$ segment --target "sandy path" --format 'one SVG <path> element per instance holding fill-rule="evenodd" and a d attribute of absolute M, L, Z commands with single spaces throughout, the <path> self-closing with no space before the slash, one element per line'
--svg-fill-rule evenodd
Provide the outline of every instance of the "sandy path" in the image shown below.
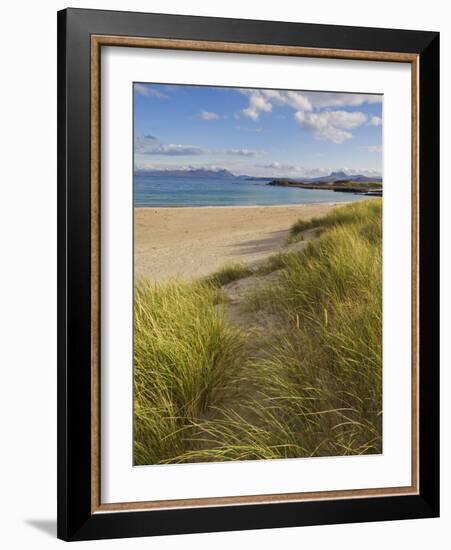
<path fill-rule="evenodd" d="M 154 280 L 162 280 L 174 277 L 190 279 L 207 275 L 218 269 L 226 262 L 242 262 L 248 264 L 260 261 L 272 254 L 284 244 L 290 227 L 298 220 L 324 215 L 337 205 L 332 203 L 289 206 L 235 207 L 135 208 L 135 278 L 145 277 Z"/>

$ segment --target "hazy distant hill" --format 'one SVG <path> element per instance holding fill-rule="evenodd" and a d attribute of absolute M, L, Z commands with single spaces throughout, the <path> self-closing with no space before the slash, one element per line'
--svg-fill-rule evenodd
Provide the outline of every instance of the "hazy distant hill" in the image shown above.
<path fill-rule="evenodd" d="M 354 182 L 358 182 L 362 183 L 367 182 L 376 182 L 381 183 L 383 178 L 375 176 L 371 177 L 360 174 L 347 174 L 342 171 L 335 171 L 337 172 L 332 172 L 328 175 L 312 178 L 300 177 L 294 178 L 277 176 L 271 177 L 262 177 L 240 176 L 245 178 L 247 180 L 255 181 L 272 179 L 270 180 L 283 180 L 293 182 L 301 182 L 307 184 L 322 184 L 333 183 L 339 181 Z"/>
<path fill-rule="evenodd" d="M 298 182 L 309 184 L 320 184 L 331 183 L 339 181 L 356 182 L 382 182 L 382 177 L 370 177 L 360 174 L 347 174 L 342 171 L 338 171 L 332 172 L 328 175 L 312 178 L 294 178 L 277 176 L 271 177 L 241 175 L 237 176 L 225 169 L 218 169 L 214 170 L 206 169 L 193 169 L 163 170 L 136 169 L 134 174 L 140 176 L 165 177 L 201 178 L 242 179 L 248 181 L 257 181 L 283 179 L 287 181 Z"/>
<path fill-rule="evenodd" d="M 298 178 L 307 183 L 330 183 L 342 180 L 346 181 L 357 182 L 382 182 L 382 178 L 373 176 L 371 177 L 360 174 L 347 174 L 341 170 L 337 172 L 332 172 L 329 175 L 315 178 Z"/>
<path fill-rule="evenodd" d="M 225 169 L 211 170 L 206 169 L 166 170 L 148 170 L 138 169 L 133 173 L 139 176 L 172 177 L 197 178 L 222 178 L 226 179 L 231 178 L 236 179 L 235 175 Z"/>

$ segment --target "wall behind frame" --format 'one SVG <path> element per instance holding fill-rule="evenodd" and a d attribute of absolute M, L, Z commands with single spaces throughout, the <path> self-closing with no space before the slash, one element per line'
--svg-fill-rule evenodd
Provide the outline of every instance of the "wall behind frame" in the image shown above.
<path fill-rule="evenodd" d="M 405 4 L 384 0 L 369 5 L 357 0 L 298 3 L 282 0 L 277 3 L 231 0 L 226 3 L 213 3 L 206 0 L 154 0 L 150 2 L 110 0 L 35 3 L 27 0 L 18 4 L 9 3 L 3 10 L 2 57 L 2 84 L 0 88 L 2 172 L 0 191 L 0 224 L 2 268 L 0 272 L 0 355 L 2 439 L 4 451 L 0 456 L 2 539 L 6 548 L 52 549 L 64 544 L 56 538 L 56 10 L 68 7 L 127 10 L 351 25 L 434 30 L 441 32 L 441 97 L 451 97 L 451 36 L 445 4 L 437 0 L 424 1 L 412 0 L 406 10 Z M 139 548 L 200 550 L 259 547 L 263 549 L 309 547 L 360 550 L 363 543 L 366 550 L 403 545 L 411 550 L 446 546 L 440 542 L 451 535 L 450 469 L 442 468 L 442 518 L 429 520 L 226 533 L 87 543 L 83 548 Z M 444 154 L 451 149 L 450 105 L 442 98 L 442 232 L 442 281 L 451 281 L 451 219 L 449 215 L 451 170 L 449 155 Z M 442 365 L 450 365 L 451 299 L 449 286 L 442 285 Z M 444 395 L 442 401 L 442 465 L 451 462 L 451 401 Z M 442 369 L 442 388 L 451 387 L 450 370 Z"/>

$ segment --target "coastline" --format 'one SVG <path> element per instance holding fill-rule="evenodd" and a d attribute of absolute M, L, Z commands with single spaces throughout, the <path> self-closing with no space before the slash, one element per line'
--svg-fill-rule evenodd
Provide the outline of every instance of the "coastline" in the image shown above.
<path fill-rule="evenodd" d="M 371 196 L 382 197 L 383 193 L 383 189 L 382 182 L 357 182 L 344 180 L 326 183 L 306 183 L 282 179 L 274 179 L 266 185 L 276 187 L 305 189 L 310 191 L 321 190 L 325 190 L 340 193 L 349 193 L 362 196 Z"/>
<path fill-rule="evenodd" d="M 348 201 L 341 201 L 319 202 L 292 204 L 282 204 L 268 205 L 264 204 L 258 205 L 259 204 L 251 205 L 211 205 L 187 206 L 183 205 L 151 206 L 134 206 L 134 210 L 170 210 L 172 209 L 177 210 L 184 209 L 182 210 L 213 209 L 249 209 L 266 208 L 270 209 L 275 208 L 291 208 L 323 206 L 328 207 L 342 206 L 356 201 L 350 200 Z"/>
<path fill-rule="evenodd" d="M 232 206 L 134 207 L 134 271 L 135 279 L 145 278 L 154 281 L 162 281 L 174 278 L 190 280 L 206 276 L 219 269 L 226 263 L 242 263 L 248 266 L 262 261 L 283 247 L 292 225 L 300 219 L 305 220 L 325 215 L 333 209 L 348 203 L 312 203 L 296 205 L 246 206 Z"/>

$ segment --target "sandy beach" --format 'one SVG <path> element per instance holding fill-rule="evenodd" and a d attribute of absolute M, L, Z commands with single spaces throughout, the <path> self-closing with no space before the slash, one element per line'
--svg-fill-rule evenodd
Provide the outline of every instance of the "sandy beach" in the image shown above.
<path fill-rule="evenodd" d="M 332 203 L 326 204 L 308 204 L 292 206 L 218 207 L 150 208 L 135 208 L 134 235 L 135 278 L 147 278 L 151 280 L 160 281 L 176 277 L 187 280 L 207 275 L 222 267 L 227 262 L 241 262 L 247 264 L 252 264 L 265 259 L 283 246 L 291 226 L 299 219 L 308 219 L 326 214 L 338 204 Z"/>

